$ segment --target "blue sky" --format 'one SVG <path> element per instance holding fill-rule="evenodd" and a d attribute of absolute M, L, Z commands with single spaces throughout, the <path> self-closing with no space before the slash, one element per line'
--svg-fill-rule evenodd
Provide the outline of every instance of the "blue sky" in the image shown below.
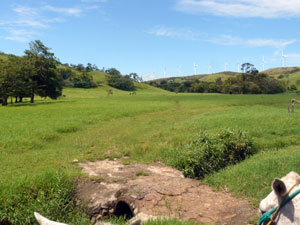
<path fill-rule="evenodd" d="M 251 62 L 261 71 L 263 67 L 262 58 L 265 57 L 265 68 L 282 67 L 282 49 L 284 53 L 286 66 L 300 66 L 300 0 L 117 0 L 0 0 L 0 51 L 23 56 L 24 49 L 28 49 L 28 43 L 33 40 L 41 40 L 46 46 L 50 47 L 55 54 L 63 63 L 84 64 L 91 62 L 101 68 L 115 67 L 124 74 L 136 72 L 145 79 L 194 74 L 194 64 L 197 64 L 197 73 L 220 72 L 226 69 L 232 71 L 238 71 L 238 62 Z"/>

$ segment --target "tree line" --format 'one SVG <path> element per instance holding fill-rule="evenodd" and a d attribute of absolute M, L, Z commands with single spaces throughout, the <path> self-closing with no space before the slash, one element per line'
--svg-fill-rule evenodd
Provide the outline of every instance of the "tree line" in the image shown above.
<path fill-rule="evenodd" d="M 134 91 L 135 89 L 134 82 L 142 82 L 142 78 L 135 73 L 131 73 L 127 75 L 122 75 L 121 72 L 114 68 L 106 69 L 104 67 L 100 70 L 95 64 L 87 63 L 86 67 L 82 64 L 62 64 L 47 47 L 41 42 L 41 41 L 37 40 L 29 43 L 29 49 L 25 51 L 25 55 L 21 57 L 13 55 L 6 55 L 0 52 L 1 55 L 7 56 L 7 60 L 0 60 L 0 103 L 4 106 L 8 104 L 9 98 L 11 102 L 23 102 L 23 98 L 30 98 L 30 102 L 34 103 L 35 96 L 46 97 L 53 99 L 55 99 L 62 95 L 63 87 L 86 88 L 94 88 L 100 84 L 93 81 L 93 76 L 88 72 L 97 71 L 106 73 L 106 78 L 109 85 L 115 88 L 128 91 Z"/>
<path fill-rule="evenodd" d="M 15 102 L 22 102 L 24 97 L 29 97 L 32 104 L 36 95 L 43 97 L 50 97 L 51 99 L 55 99 L 61 95 L 63 86 L 62 80 L 58 75 L 56 68 L 58 61 L 48 47 L 47 47 L 40 41 L 34 41 L 29 43 L 30 48 L 25 51 L 25 55 L 21 57 L 10 55 L 8 56 L 8 60 L 0 60 L 0 100 L 3 105 L 8 105 L 8 97 L 15 98 Z"/>
<path fill-rule="evenodd" d="M 109 86 L 122 90 L 129 91 L 134 91 L 135 89 L 134 82 L 141 82 L 143 81 L 141 77 L 137 74 L 135 73 L 131 73 L 127 75 L 122 75 L 121 72 L 114 68 L 111 68 L 104 71 L 107 75 L 106 76 L 107 82 Z"/>
<path fill-rule="evenodd" d="M 30 102 L 34 103 L 35 96 L 47 97 L 54 99 L 62 95 L 62 90 L 64 86 L 68 87 L 83 88 L 92 88 L 97 87 L 97 83 L 95 83 L 92 76 L 87 72 L 98 71 L 97 66 L 90 63 L 85 67 L 81 64 L 69 66 L 68 64 L 61 64 L 59 60 L 54 55 L 41 41 L 37 40 L 29 43 L 29 49 L 25 51 L 25 55 L 21 57 L 13 55 L 6 55 L 2 53 L 2 55 L 7 56 L 7 60 L 0 60 L 0 103 L 4 106 L 8 104 L 9 98 L 11 102 L 23 102 L 23 98 L 30 98 Z"/>
<path fill-rule="evenodd" d="M 241 68 L 244 73 L 222 80 L 219 76 L 214 82 L 201 81 L 197 79 L 178 81 L 178 79 L 174 80 L 164 80 L 150 81 L 149 84 L 159 88 L 175 92 L 185 92 L 208 93 L 214 93 L 237 94 L 271 94 L 282 93 L 286 91 L 286 83 L 282 81 L 277 80 L 263 73 L 259 73 L 252 64 L 248 63 L 244 63 Z"/>

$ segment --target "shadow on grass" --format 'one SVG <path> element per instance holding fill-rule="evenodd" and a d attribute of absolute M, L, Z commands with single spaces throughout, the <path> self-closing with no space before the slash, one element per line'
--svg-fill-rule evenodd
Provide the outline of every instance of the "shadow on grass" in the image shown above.
<path fill-rule="evenodd" d="M 38 100 L 33 103 L 31 103 L 28 101 L 20 103 L 16 103 L 10 104 L 10 103 L 5 107 L 34 107 L 42 105 L 47 105 L 58 104 L 65 103 L 63 104 L 77 102 L 74 100 L 64 100 L 54 101 L 56 100 L 50 101 Z"/>

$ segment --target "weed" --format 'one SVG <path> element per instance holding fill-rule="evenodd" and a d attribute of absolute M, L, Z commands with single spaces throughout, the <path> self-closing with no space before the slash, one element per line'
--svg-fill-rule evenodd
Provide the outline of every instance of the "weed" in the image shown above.
<path fill-rule="evenodd" d="M 177 149 L 174 156 L 175 160 L 174 162 L 174 166 L 183 172 L 184 175 L 193 178 L 202 178 L 206 175 L 218 171 L 226 166 L 235 164 L 243 160 L 257 152 L 252 139 L 245 133 L 240 131 L 233 131 L 229 129 L 226 129 L 214 135 L 209 135 L 202 131 L 199 136 L 189 144 L 182 149 Z"/>
<path fill-rule="evenodd" d="M 140 172 L 136 172 L 136 176 L 149 176 L 149 173 L 142 171 L 138 171 Z"/>

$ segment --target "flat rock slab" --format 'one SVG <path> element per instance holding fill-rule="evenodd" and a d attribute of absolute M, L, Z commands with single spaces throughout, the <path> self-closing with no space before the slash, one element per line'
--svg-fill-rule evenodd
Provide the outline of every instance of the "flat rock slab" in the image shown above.
<path fill-rule="evenodd" d="M 119 210 L 120 202 L 126 202 L 131 211 L 133 216 L 139 213 L 155 216 L 170 217 L 175 217 L 182 220 L 191 220 L 200 223 L 235 224 L 248 224 L 248 220 L 256 216 L 258 211 L 250 207 L 247 201 L 239 198 L 234 197 L 229 193 L 218 191 L 214 191 L 210 186 L 199 184 L 198 180 L 189 179 L 184 177 L 181 172 L 160 163 L 154 163 L 150 165 L 138 164 L 124 165 L 118 160 L 106 160 L 94 162 L 79 163 L 85 173 L 91 178 L 79 181 L 77 188 L 78 205 L 84 203 L 88 205 L 88 213 L 91 217 L 98 218 L 111 214 L 120 214 Z"/>

